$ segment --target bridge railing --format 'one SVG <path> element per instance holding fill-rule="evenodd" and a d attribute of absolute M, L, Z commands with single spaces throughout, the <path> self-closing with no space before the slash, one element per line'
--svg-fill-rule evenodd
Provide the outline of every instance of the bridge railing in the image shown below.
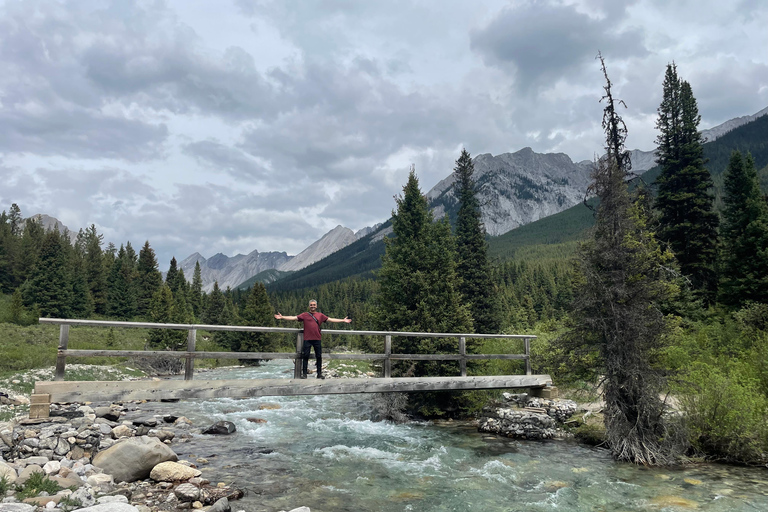
<path fill-rule="evenodd" d="M 46 318 L 40 318 L 39 323 L 60 325 L 60 333 L 54 381 L 64 380 L 67 357 L 137 357 L 156 358 L 173 356 L 185 359 L 185 380 L 193 380 L 195 359 L 256 359 L 261 360 L 294 359 L 294 377 L 298 379 L 301 369 L 301 355 L 303 343 L 302 329 L 292 328 L 190 324 L 176 324 Z M 384 336 L 384 352 L 373 354 L 323 353 L 323 359 L 358 360 L 383 360 L 383 377 L 391 378 L 391 363 L 396 360 L 427 361 L 458 361 L 462 378 L 467 375 L 467 362 L 474 360 L 524 360 L 526 375 L 531 375 L 530 340 L 537 337 L 533 335 L 518 335 L 455 333 L 396 332 L 390 331 L 361 331 L 341 329 L 323 329 L 323 335 L 334 335 Z M 85 326 L 187 330 L 187 351 L 114 350 L 88 350 L 68 348 L 70 326 Z M 284 333 L 296 333 L 296 352 L 213 352 L 196 350 L 197 330 L 218 331 Z M 458 338 L 458 354 L 404 354 L 392 352 L 392 337 L 447 338 Z M 524 354 L 467 354 L 466 341 L 474 338 L 521 339 L 524 343 Z"/>

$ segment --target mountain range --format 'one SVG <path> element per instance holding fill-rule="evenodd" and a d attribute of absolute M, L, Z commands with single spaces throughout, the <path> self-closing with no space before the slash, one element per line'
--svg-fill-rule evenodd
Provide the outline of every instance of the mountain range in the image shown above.
<path fill-rule="evenodd" d="M 513 153 L 475 155 L 473 160 L 478 198 L 480 202 L 482 220 L 489 235 L 498 237 L 515 229 L 562 212 L 584 200 L 593 161 L 574 162 L 564 153 L 539 154 L 527 147 Z M 343 249 L 348 262 L 356 261 L 362 271 L 367 271 L 383 248 L 378 246 L 373 256 L 363 253 L 391 232 L 391 223 L 386 222 L 357 231 L 338 225 L 297 255 L 291 256 L 284 252 L 259 252 L 255 250 L 246 255 L 239 254 L 231 257 L 218 253 L 208 259 L 196 252 L 181 261 L 179 265 L 188 280 L 192 279 L 196 262 L 200 264 L 204 291 L 210 291 L 216 281 L 221 289 L 240 287 L 245 282 L 252 283 L 254 279 L 270 282 L 306 268 Z M 425 194 L 437 219 L 447 214 L 454 221 L 459 205 L 453 188 L 454 178 L 452 173 Z M 706 141 L 711 142 L 746 124 L 768 115 L 768 107 L 753 115 L 739 117 L 702 132 Z M 656 166 L 654 151 L 633 150 L 631 156 L 634 172 L 640 174 Z M 62 232 L 66 227 L 59 221 L 47 215 L 38 214 L 47 230 L 56 227 Z"/>

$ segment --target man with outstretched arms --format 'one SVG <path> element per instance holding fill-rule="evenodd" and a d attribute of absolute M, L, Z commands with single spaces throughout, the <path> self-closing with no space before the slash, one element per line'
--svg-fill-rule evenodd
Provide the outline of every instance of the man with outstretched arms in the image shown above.
<path fill-rule="evenodd" d="M 296 316 L 289 316 L 281 315 L 279 312 L 273 316 L 279 320 L 299 321 L 303 323 L 304 340 L 302 350 L 302 370 L 299 378 L 307 379 L 308 363 L 310 351 L 310 347 L 314 347 L 318 379 L 324 379 L 325 377 L 322 372 L 321 325 L 326 321 L 334 323 L 351 323 L 351 319 L 347 317 L 343 319 L 331 318 L 317 311 L 317 300 L 309 300 L 308 311 Z"/>

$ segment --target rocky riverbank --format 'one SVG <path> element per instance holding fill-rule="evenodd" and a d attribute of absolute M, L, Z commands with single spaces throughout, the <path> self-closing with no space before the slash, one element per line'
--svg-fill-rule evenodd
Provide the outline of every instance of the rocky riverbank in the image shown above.
<path fill-rule="evenodd" d="M 93 408 L 87 405 L 52 406 L 51 417 L 43 419 L 20 419 L 0 424 L 0 482 L 5 492 L 0 503 L 0 512 L 30 512 L 48 510 L 99 512 L 152 512 L 199 509 L 214 512 L 227 512 L 238 509 L 231 504 L 243 496 L 243 490 L 223 483 L 213 483 L 202 477 L 198 466 L 208 463 L 203 457 L 195 461 L 180 461 L 172 448 L 174 444 L 187 442 L 196 434 L 225 435 L 234 432 L 234 426 L 225 422 L 197 429 L 186 417 L 143 415 L 137 402 Z M 50 492 L 29 492 L 29 481 L 39 485 L 42 474 Z M 294 512 L 308 512 L 307 508 L 301 507 Z"/>
<path fill-rule="evenodd" d="M 478 422 L 478 429 L 482 432 L 494 433 L 512 438 L 536 440 L 571 437 L 571 435 L 563 426 L 573 415 L 577 409 L 577 403 L 571 400 L 549 399 L 532 397 L 527 394 L 517 394 L 503 393 L 504 400 L 485 407 Z"/>

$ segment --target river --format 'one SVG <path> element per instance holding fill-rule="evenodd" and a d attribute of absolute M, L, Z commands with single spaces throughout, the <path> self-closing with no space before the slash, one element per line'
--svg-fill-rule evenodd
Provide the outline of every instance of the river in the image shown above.
<path fill-rule="evenodd" d="M 185 415 L 201 428 L 219 420 L 233 421 L 238 431 L 230 436 L 196 436 L 189 442 L 172 445 L 179 458 L 198 462 L 204 476 L 215 482 L 233 483 L 247 490 L 246 498 L 233 503 L 233 509 L 249 512 L 289 510 L 303 505 L 315 512 L 370 511 L 425 512 L 440 511 L 613 512 L 698 510 L 715 512 L 768 511 L 768 469 L 705 464 L 679 469 L 650 469 L 614 462 L 605 450 L 582 446 L 572 441 L 520 442 L 479 433 L 471 425 L 459 422 L 397 424 L 374 421 L 370 395 L 331 395 L 302 397 L 270 397 L 146 404 L 141 408 L 149 413 Z M 198 378 L 291 378 L 292 366 L 286 361 L 271 361 L 259 367 L 220 369 L 198 374 Z"/>

